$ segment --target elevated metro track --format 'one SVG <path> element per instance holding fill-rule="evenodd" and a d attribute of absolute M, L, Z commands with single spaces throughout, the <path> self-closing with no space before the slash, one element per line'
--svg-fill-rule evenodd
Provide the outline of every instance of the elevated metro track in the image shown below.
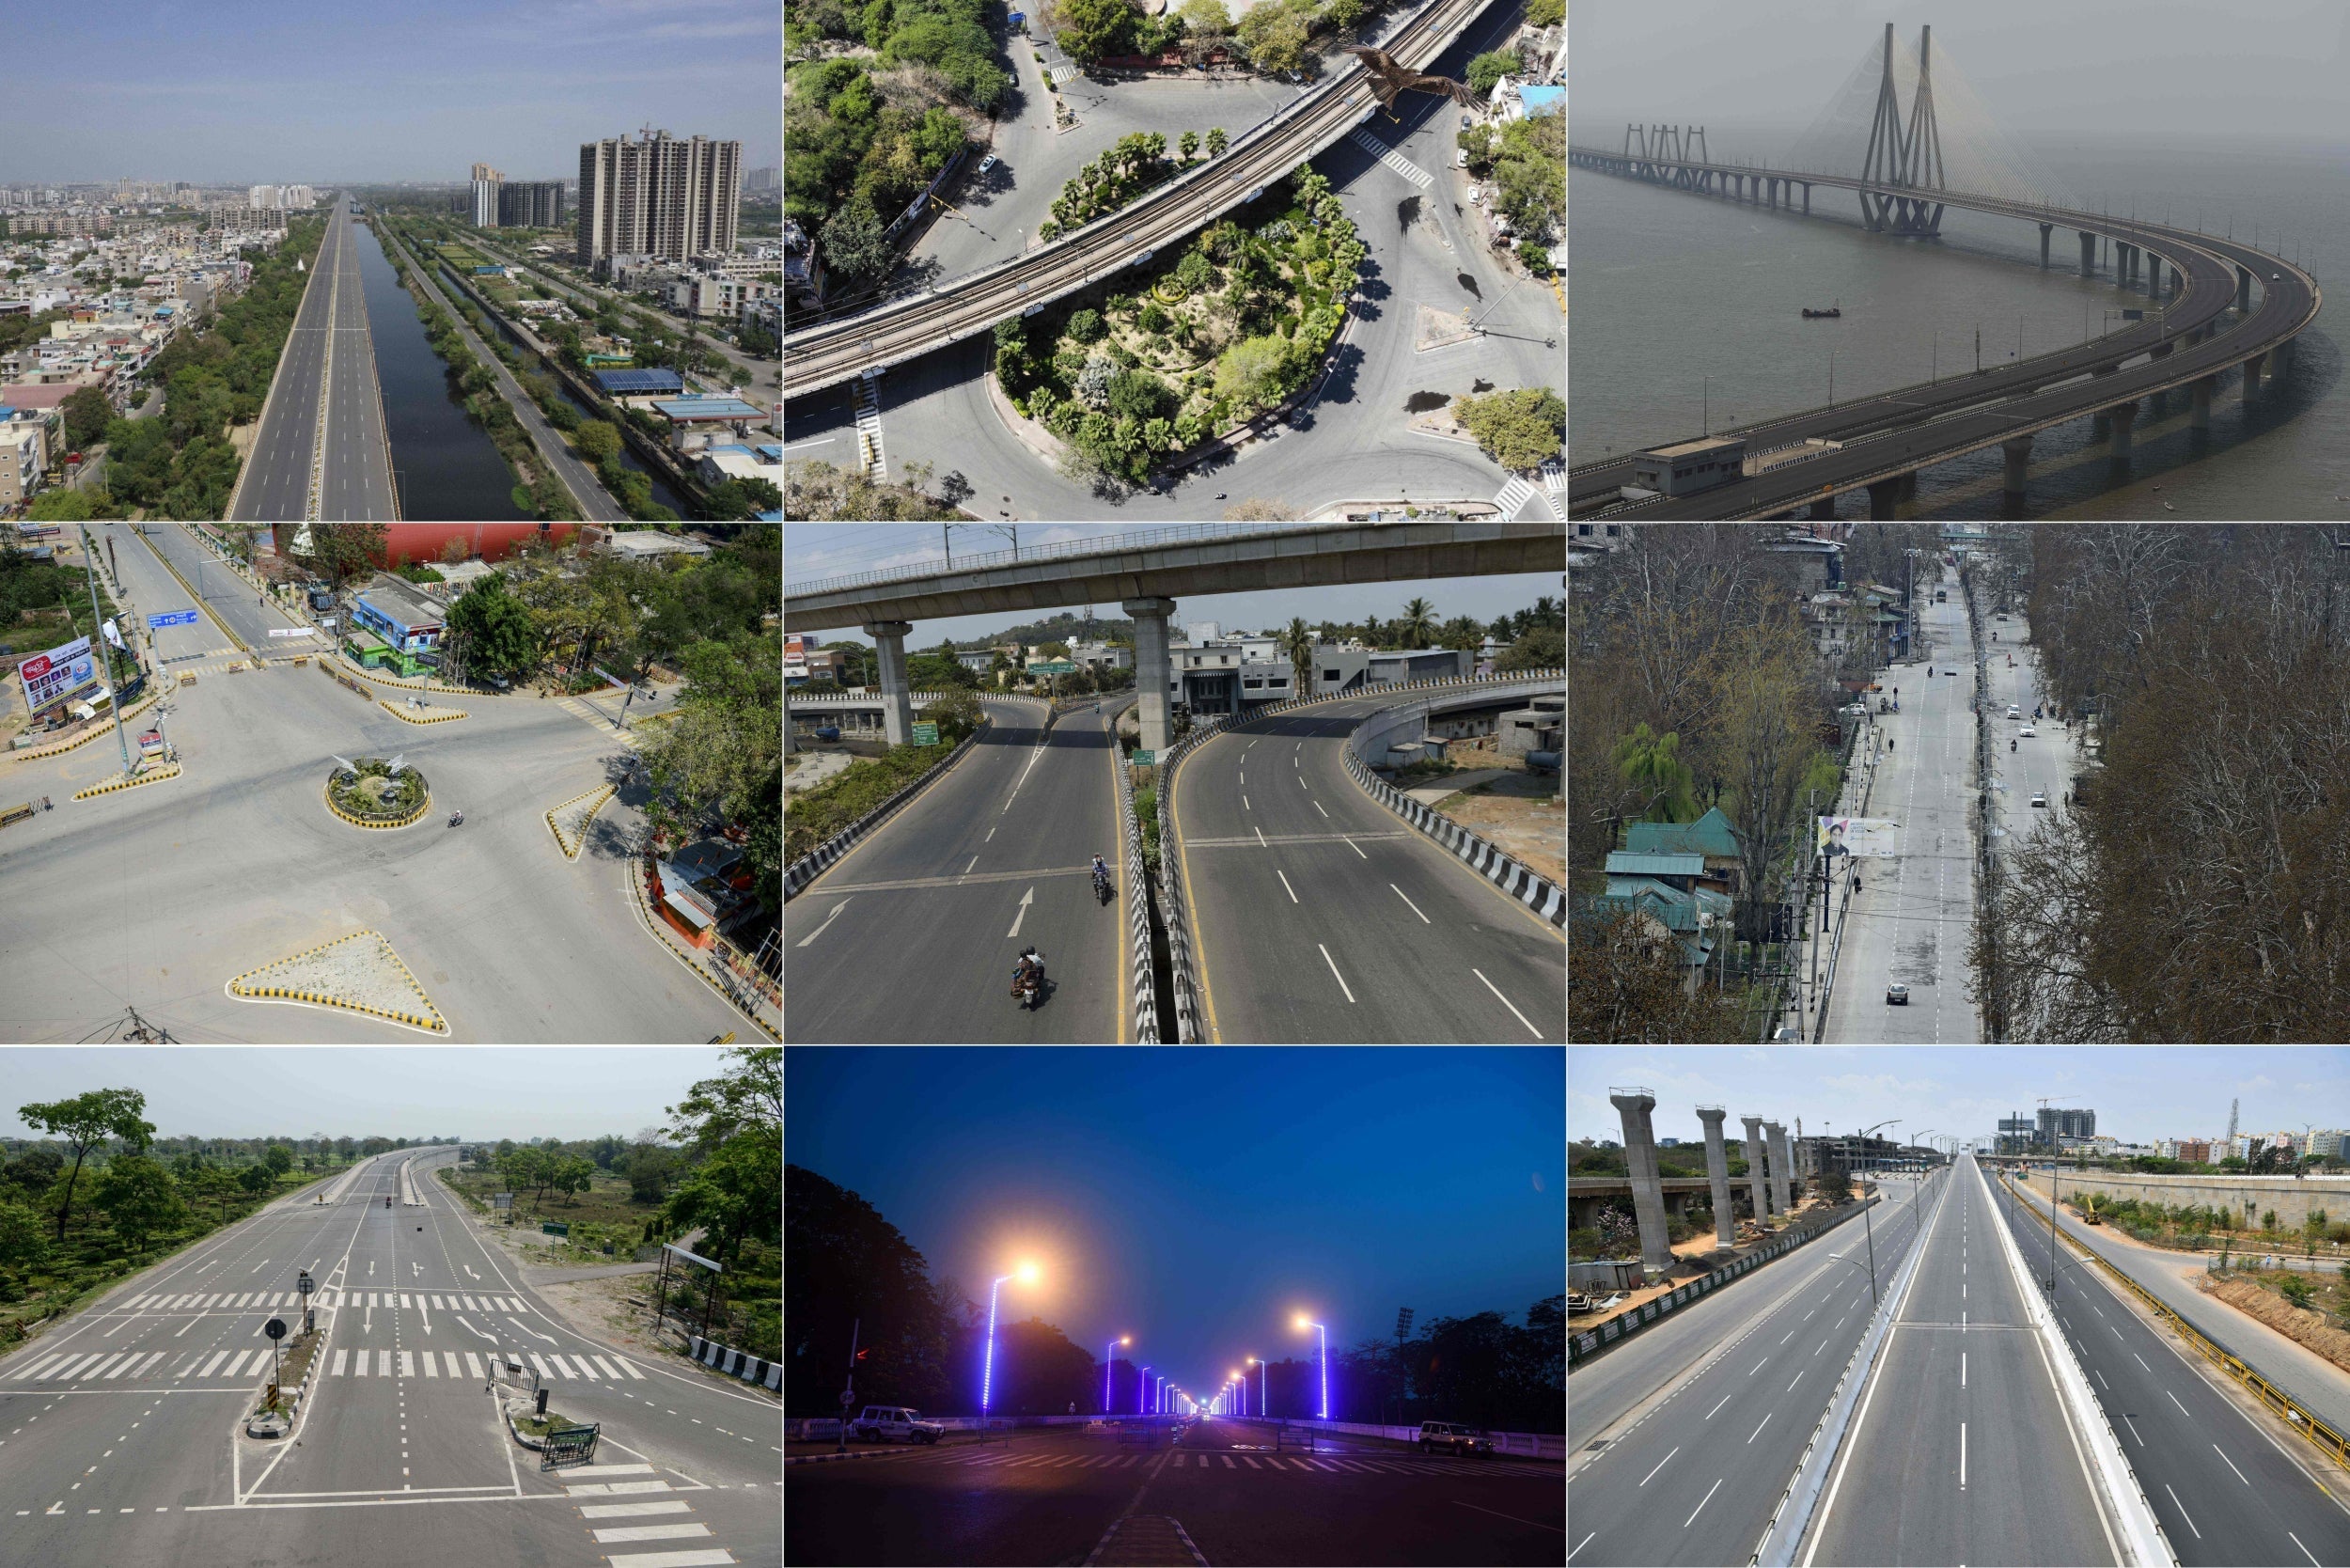
<path fill-rule="evenodd" d="M 2178 387 L 2191 390 L 2197 428 L 2207 423 L 2210 398 L 2223 371 L 2242 367 L 2246 400 L 2257 396 L 2264 366 L 2273 364 L 2318 315 L 2323 296 L 2311 273 L 2247 243 L 2168 226 L 1935 188 L 1930 201 L 2041 225 L 2044 259 L 2053 227 L 2072 228 L 2081 236 L 2084 275 L 2092 271 L 2094 236 L 2112 238 L 2125 288 L 2140 256 L 2175 269 L 2168 291 L 2148 278 L 2149 320 L 2084 344 L 1995 370 L 1895 389 L 1875 397 L 1715 433 L 1744 438 L 1749 458 L 1821 438 L 1842 447 L 1694 494 L 1622 502 L 1616 493 L 1634 479 L 1631 457 L 1574 467 L 1569 478 L 1571 514 L 1653 519 L 1765 517 L 1805 505 L 1825 506 L 1845 490 L 1869 489 L 1873 515 L 1889 517 L 1919 469 L 1999 444 L 2006 453 L 2006 491 L 2021 495 L 2032 434 L 2086 415 L 2105 417 L 2115 460 L 2125 460 L 2139 398 Z M 1802 184 L 1807 212 L 1812 185 L 1851 190 L 1867 196 L 1917 201 L 1918 189 L 1856 179 L 1570 148 L 1572 165 L 1711 195 L 1737 188 L 1777 196 Z"/>
<path fill-rule="evenodd" d="M 1361 61 L 1350 57 L 1349 65 L 1322 88 L 1286 106 L 1227 150 L 1133 203 L 1042 246 L 926 291 L 892 300 L 849 317 L 785 336 L 783 394 L 787 400 L 835 386 L 869 369 L 901 364 L 992 328 L 997 321 L 1078 291 L 1119 271 L 1148 261 L 1158 251 L 1253 196 L 1379 112 Z M 1382 45 L 1398 62 L 1422 69 L 1455 39 L 1492 0 L 1434 0 Z"/>

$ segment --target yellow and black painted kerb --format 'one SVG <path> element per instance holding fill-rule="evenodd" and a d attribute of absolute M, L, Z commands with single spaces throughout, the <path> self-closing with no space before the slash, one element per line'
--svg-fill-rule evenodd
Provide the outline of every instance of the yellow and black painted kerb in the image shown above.
<path fill-rule="evenodd" d="M 166 768 L 140 776 L 102 784 L 76 792 L 70 798 L 80 800 L 156 782 L 178 776 L 182 770 L 176 764 L 168 764 Z"/>
<path fill-rule="evenodd" d="M 362 930 L 236 977 L 227 985 L 229 996 L 249 999 L 276 999 L 290 1000 L 377 1017 L 438 1034 L 450 1033 L 447 1023 L 431 1004 L 421 984 L 382 934 L 372 930 Z M 290 986 L 249 984 L 253 978 L 314 956 L 344 943 L 371 938 L 381 944 L 415 991 L 422 1012 L 383 1009 Z"/>
<path fill-rule="evenodd" d="M 415 725 L 428 725 L 470 717 L 467 713 L 451 711 L 439 711 L 421 716 L 404 710 L 389 700 L 379 699 L 379 705 L 403 721 Z"/>
<path fill-rule="evenodd" d="M 585 830 L 603 806 L 617 793 L 617 785 L 606 783 L 557 805 L 543 815 L 566 858 L 575 861 L 584 848 Z M 582 801 L 597 797 L 581 821 L 579 833 L 576 837 L 567 836 L 557 820 L 557 814 L 568 810 Z"/>
<path fill-rule="evenodd" d="M 393 829 L 410 827 L 424 818 L 432 809 L 430 795 L 409 818 L 394 821 L 370 821 L 358 818 L 339 808 L 333 799 L 331 780 L 322 789 L 322 799 L 330 812 L 352 825 L 366 829 Z"/>
<path fill-rule="evenodd" d="M 639 867 L 631 878 L 630 886 L 645 923 L 654 936 L 668 948 L 679 963 L 740 1014 L 744 1015 L 763 1034 L 780 1043 L 780 1035 L 754 1011 L 744 1010 L 728 996 L 724 987 L 699 964 L 678 949 L 677 945 L 663 929 L 663 922 L 650 905 L 650 893 L 642 879 L 650 875 L 650 867 Z"/>

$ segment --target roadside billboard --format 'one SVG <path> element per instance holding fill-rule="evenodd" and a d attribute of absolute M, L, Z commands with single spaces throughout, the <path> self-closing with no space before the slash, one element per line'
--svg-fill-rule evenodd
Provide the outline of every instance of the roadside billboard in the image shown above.
<path fill-rule="evenodd" d="M 1901 853 L 1897 839 L 1899 824 L 1889 820 L 1822 817 L 1816 819 L 1816 850 L 1823 856 L 1853 855 L 1892 858 Z"/>
<path fill-rule="evenodd" d="M 98 682 L 102 674 L 87 635 L 28 658 L 19 666 L 18 673 L 29 712 L 35 713 Z"/>

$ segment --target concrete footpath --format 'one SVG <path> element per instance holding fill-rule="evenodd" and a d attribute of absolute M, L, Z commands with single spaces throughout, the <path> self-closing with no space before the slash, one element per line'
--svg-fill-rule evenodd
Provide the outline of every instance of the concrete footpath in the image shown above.
<path fill-rule="evenodd" d="M 2058 1228 L 2138 1282 L 2200 1331 L 2281 1388 L 2336 1430 L 2350 1434 L 2350 1373 L 2265 1325 L 2197 1290 L 2195 1280 L 2204 1270 L 2204 1257 L 2147 1247 L 2108 1227 L 2086 1228 L 2060 1210 Z M 2044 1223 L 2047 1200 L 2044 1191 L 2029 1192 L 2029 1204 Z M 2076 1256 L 2074 1265 L 2088 1266 Z"/>

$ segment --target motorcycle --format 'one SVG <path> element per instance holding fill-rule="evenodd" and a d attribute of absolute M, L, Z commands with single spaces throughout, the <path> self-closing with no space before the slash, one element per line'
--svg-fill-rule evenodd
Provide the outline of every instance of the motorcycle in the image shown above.
<path fill-rule="evenodd" d="M 462 809 L 451 814 L 447 825 L 452 828 L 461 824 L 463 819 Z"/>
<path fill-rule="evenodd" d="M 1092 875 L 1093 890 L 1097 902 L 1106 902 L 1110 888 L 1109 877 L 1105 870 L 1096 870 Z"/>
<path fill-rule="evenodd" d="M 1044 964 L 1041 954 L 1030 949 L 1024 952 L 1013 973 L 1011 994 L 1025 1009 L 1034 1009 L 1042 994 L 1044 979 Z"/>
<path fill-rule="evenodd" d="M 2012 738 L 2011 743 L 2011 751 L 2013 752 L 2017 750 L 2017 742 Z"/>

